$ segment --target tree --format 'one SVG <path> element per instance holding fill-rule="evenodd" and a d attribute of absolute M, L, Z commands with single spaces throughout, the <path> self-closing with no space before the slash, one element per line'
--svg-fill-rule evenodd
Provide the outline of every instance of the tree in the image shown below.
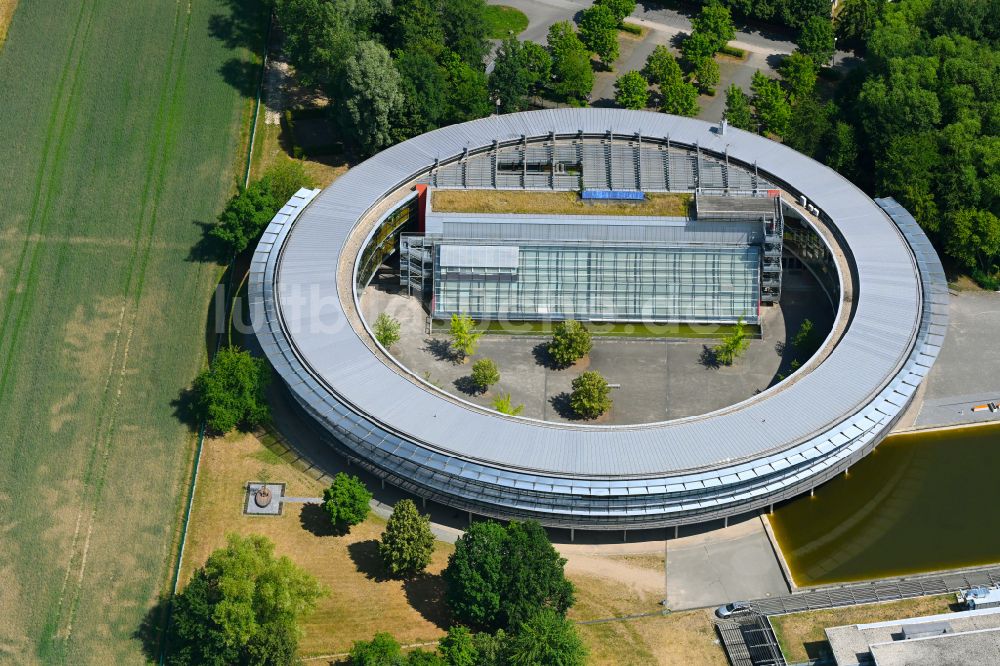
<path fill-rule="evenodd" d="M 703 6 L 699 14 L 692 19 L 692 35 L 697 34 L 704 35 L 708 41 L 710 52 L 702 55 L 710 57 L 716 53 L 731 40 L 735 38 L 735 28 L 729 8 L 724 6 L 717 0 L 712 0 Z"/>
<path fill-rule="evenodd" d="M 579 321 L 568 319 L 556 323 L 553 327 L 553 338 L 546 349 L 557 365 L 564 367 L 587 355 L 592 350 L 592 340 L 590 332 Z"/>
<path fill-rule="evenodd" d="M 524 110 L 527 106 L 528 96 L 547 84 L 551 75 L 552 59 L 548 52 L 541 46 L 533 42 L 522 42 L 513 36 L 503 41 L 497 52 L 494 69 L 488 80 L 491 97 L 500 100 L 500 111 L 505 113 Z"/>
<path fill-rule="evenodd" d="M 570 406 L 577 415 L 583 418 L 590 419 L 597 418 L 611 408 L 610 387 L 608 383 L 601 374 L 595 371 L 586 371 L 572 381 L 572 391 L 570 395 Z"/>
<path fill-rule="evenodd" d="M 262 186 L 273 198 L 278 208 L 282 206 L 297 193 L 300 189 L 305 188 L 311 189 L 317 187 L 314 179 L 306 173 L 304 163 L 300 160 L 284 158 L 279 159 L 266 170 L 260 180 Z"/>
<path fill-rule="evenodd" d="M 722 365 L 730 365 L 745 352 L 749 345 L 749 340 L 742 316 L 734 327 L 732 332 L 724 337 L 721 344 L 713 348 L 716 359 Z"/>
<path fill-rule="evenodd" d="M 806 358 L 810 357 L 818 349 L 820 342 L 818 335 L 814 328 L 813 322 L 807 318 L 801 323 L 799 328 L 793 337 L 792 342 L 793 347 Z"/>
<path fill-rule="evenodd" d="M 829 17 L 813 16 L 806 21 L 800 33 L 798 40 L 798 51 L 812 59 L 819 66 L 829 63 L 834 53 L 835 46 L 833 25 Z"/>
<path fill-rule="evenodd" d="M 702 32 L 694 31 L 686 38 L 681 45 L 681 51 L 684 58 L 688 65 L 693 68 L 698 63 L 706 59 L 712 58 L 716 52 L 716 42 L 711 36 Z"/>
<path fill-rule="evenodd" d="M 836 121 L 828 134 L 826 142 L 826 149 L 823 156 L 823 160 L 827 165 L 848 177 L 853 175 L 858 156 L 858 149 L 853 127 L 848 123 L 841 121 Z"/>
<path fill-rule="evenodd" d="M 395 65 L 401 77 L 402 82 L 401 86 L 405 101 L 403 109 L 399 117 L 397 133 L 401 140 L 427 132 L 437 127 L 445 117 L 447 112 L 445 91 L 447 84 L 444 70 L 439 66 L 433 55 L 421 50 L 397 50 L 393 55 Z"/>
<path fill-rule="evenodd" d="M 435 58 L 441 55 L 446 46 L 445 28 L 442 20 L 441 3 L 435 0 L 397 0 L 392 3 L 391 15 L 386 28 L 386 45 L 393 50 L 424 51 Z"/>
<path fill-rule="evenodd" d="M 474 68 L 460 59 L 456 53 L 448 52 L 441 58 L 447 84 L 445 123 L 459 123 L 487 116 L 492 111 L 487 87 L 486 76 L 482 68 Z"/>
<path fill-rule="evenodd" d="M 476 647 L 473 633 L 467 627 L 460 625 L 454 625 L 449 628 L 447 635 L 439 642 L 439 649 L 446 662 L 450 666 L 480 666 L 479 652 Z"/>
<path fill-rule="evenodd" d="M 649 97 L 648 83 L 640 72 L 633 70 L 619 76 L 615 83 L 615 100 L 618 105 L 626 109 L 641 110 L 647 106 Z"/>
<path fill-rule="evenodd" d="M 360 523 L 366 519 L 370 509 L 369 503 L 373 496 L 367 489 L 361 480 L 354 476 L 340 472 L 335 477 L 330 487 L 324 490 L 323 499 L 323 507 L 329 515 L 333 526 L 340 531 L 346 531 L 349 527 Z"/>
<path fill-rule="evenodd" d="M 342 74 L 344 63 L 353 52 L 358 36 L 350 15 L 344 12 L 341 7 L 325 0 L 274 0 L 274 13 L 284 35 L 283 49 L 296 69 L 296 78 L 303 86 L 318 86 L 332 90 Z"/>
<path fill-rule="evenodd" d="M 752 111 L 749 98 L 744 91 L 735 84 L 731 84 L 726 92 L 726 105 L 724 115 L 730 125 L 748 131 L 754 131 L 756 128 L 753 119 Z"/>
<path fill-rule="evenodd" d="M 484 358 L 477 361 L 473 364 L 471 376 L 474 384 L 481 391 L 485 392 L 491 386 L 500 380 L 500 374 L 496 364 L 492 359 Z"/>
<path fill-rule="evenodd" d="M 476 633 L 473 640 L 479 660 L 476 666 L 509 666 L 508 656 L 511 640 L 511 636 L 501 629 L 492 634 L 485 632 Z"/>
<path fill-rule="evenodd" d="M 661 95 L 661 111 L 677 115 L 692 116 L 698 114 L 697 95 L 697 89 L 691 84 L 685 81 L 683 73 L 675 58 L 665 46 L 659 44 L 647 59 L 645 70 L 646 75 L 650 82 L 659 86 Z"/>
<path fill-rule="evenodd" d="M 196 412 L 212 431 L 226 433 L 238 427 L 252 429 L 267 422 L 270 418 L 270 410 L 264 393 L 271 380 L 270 368 L 265 359 L 252 357 L 249 352 L 233 346 L 220 348 L 208 369 L 202 371 L 196 378 L 193 385 Z"/>
<path fill-rule="evenodd" d="M 445 660 L 435 652 L 428 651 L 418 648 L 409 652 L 405 662 L 405 666 L 449 666 Z"/>
<path fill-rule="evenodd" d="M 393 122 L 403 106 L 402 80 L 385 47 L 375 41 L 364 41 L 359 43 L 355 51 L 344 65 L 344 76 L 343 117 L 349 136 L 353 137 L 361 151 L 366 154 L 372 154 L 392 144 L 394 137 Z"/>
<path fill-rule="evenodd" d="M 258 239 L 278 210 L 280 205 L 270 191 L 258 180 L 245 188 L 239 187 L 237 194 L 232 197 L 219 217 L 218 222 L 211 230 L 212 237 L 224 243 L 231 255 L 240 254 Z"/>
<path fill-rule="evenodd" d="M 431 531 L 429 515 L 420 515 L 414 502 L 409 499 L 403 499 L 396 503 L 379 544 L 379 552 L 387 569 L 395 576 L 410 576 L 424 571 L 430 562 L 434 547 L 434 537 Z"/>
<path fill-rule="evenodd" d="M 796 51 L 784 58 L 780 67 L 780 72 L 788 88 L 791 101 L 794 102 L 798 99 L 812 94 L 816 85 L 818 68 L 811 57 L 800 52 Z"/>
<path fill-rule="evenodd" d="M 518 627 L 540 608 L 549 608 L 562 616 L 572 604 L 574 597 L 573 585 L 564 576 L 564 561 L 552 546 L 543 528 L 536 522 L 511 522 L 505 527 L 493 521 L 474 522 L 456 544 L 443 575 L 447 584 L 446 599 L 454 617 L 469 626 L 490 630 Z"/>
<path fill-rule="evenodd" d="M 946 247 L 948 252 L 968 268 L 981 271 L 989 275 L 996 271 L 995 263 L 1000 253 L 1000 219 L 990 211 L 973 209 L 963 209 L 952 214 L 948 219 L 950 231 Z"/>
<path fill-rule="evenodd" d="M 619 53 L 618 34 L 619 21 L 607 6 L 596 4 L 583 11 L 580 22 L 580 38 L 585 46 L 591 51 L 597 54 L 606 68 L 610 70 Z"/>
<path fill-rule="evenodd" d="M 475 69 L 482 69 L 483 61 L 490 48 L 487 32 L 487 23 L 486 18 L 487 6 L 485 0 L 441 0 L 441 14 L 446 46 L 458 55 L 466 64 Z"/>
<path fill-rule="evenodd" d="M 550 664 L 562 666 L 583 666 L 586 662 L 587 651 L 571 622 L 551 609 L 543 608 L 534 613 L 530 618 L 519 626 L 510 643 L 508 662 L 511 666 L 536 666 L 542 664 Z"/>
<path fill-rule="evenodd" d="M 524 406 L 523 404 L 516 405 L 512 405 L 510 393 L 502 393 L 494 398 L 493 403 L 494 410 L 506 415 L 516 416 L 522 413 Z"/>
<path fill-rule="evenodd" d="M 635 0 L 596 0 L 595 4 L 602 5 L 608 8 L 618 21 L 619 28 L 626 17 L 630 16 L 635 10 L 637 4 Z"/>
<path fill-rule="evenodd" d="M 718 64 L 711 58 L 705 58 L 696 64 L 694 72 L 694 77 L 698 82 L 699 86 L 704 93 L 712 92 L 714 95 L 714 86 L 720 82 L 720 72 Z"/>
<path fill-rule="evenodd" d="M 297 623 L 314 608 L 316 601 L 326 593 L 316 580 L 286 557 L 274 558 L 274 544 L 259 534 L 245 537 L 232 534 L 227 537 L 227 547 L 214 551 L 175 600 L 170 630 L 168 663 L 178 666 L 201 664 L 260 664 L 289 665 L 294 663 L 300 631 Z"/>
<path fill-rule="evenodd" d="M 845 0 L 837 16 L 835 30 L 837 36 L 841 41 L 843 47 L 864 50 L 871 37 L 877 23 L 883 17 L 886 0 Z"/>
<path fill-rule="evenodd" d="M 392 635 L 386 632 L 378 632 L 371 641 L 355 641 L 349 653 L 349 659 L 351 666 L 403 666 L 405 659 L 402 655 L 402 650 L 400 645 Z"/>
<path fill-rule="evenodd" d="M 482 333 L 474 330 L 475 322 L 466 314 L 452 314 L 450 328 L 451 346 L 463 362 L 469 356 L 475 354 Z"/>
<path fill-rule="evenodd" d="M 376 340 L 387 350 L 400 339 L 400 322 L 393 317 L 382 311 L 378 316 L 375 321 L 373 328 Z"/>
<path fill-rule="evenodd" d="M 791 108 L 779 82 L 769 78 L 758 70 L 753 76 L 751 86 L 754 95 L 753 100 L 756 111 L 757 119 L 763 131 L 778 135 L 783 135 L 787 128 L 791 113 Z"/>
<path fill-rule="evenodd" d="M 823 105 L 812 95 L 805 95 L 796 98 L 791 108 L 791 118 L 784 139 L 786 144 L 801 152 L 817 159 L 822 152 L 826 151 L 832 129 L 831 118 L 834 114 L 833 104 Z"/>
<path fill-rule="evenodd" d="M 554 91 L 571 102 L 583 100 L 589 96 L 594 84 L 594 76 L 589 53 L 575 32 L 570 21 L 562 21 L 551 26 L 548 33 L 548 44 L 552 59 L 552 74 L 555 81 L 553 87 Z"/>

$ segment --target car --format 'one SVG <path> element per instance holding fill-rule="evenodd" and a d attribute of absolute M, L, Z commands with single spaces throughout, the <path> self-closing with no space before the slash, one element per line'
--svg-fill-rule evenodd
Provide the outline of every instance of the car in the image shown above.
<path fill-rule="evenodd" d="M 716 616 L 721 619 L 725 619 L 737 614 L 750 610 L 750 605 L 748 602 L 736 601 L 718 607 L 715 612 Z"/>

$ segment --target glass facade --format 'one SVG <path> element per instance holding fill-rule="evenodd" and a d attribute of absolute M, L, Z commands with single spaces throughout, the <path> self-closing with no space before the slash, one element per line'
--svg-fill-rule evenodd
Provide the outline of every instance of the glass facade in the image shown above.
<path fill-rule="evenodd" d="M 408 202 L 392 212 L 381 222 L 363 251 L 357 273 L 358 288 L 364 288 L 370 283 L 380 265 L 396 251 L 399 233 L 403 231 L 409 231 L 414 227 L 417 216 L 416 212 L 417 198 L 415 197 Z"/>
<path fill-rule="evenodd" d="M 477 319 L 528 320 L 574 318 L 585 320 L 684 322 L 734 322 L 741 318 L 748 323 L 758 323 L 760 255 L 758 247 L 691 247 L 609 246 L 562 244 L 519 244 L 516 265 L 448 265 L 439 261 L 446 242 L 435 247 L 433 317 L 448 317 L 454 313 L 465 313 Z"/>

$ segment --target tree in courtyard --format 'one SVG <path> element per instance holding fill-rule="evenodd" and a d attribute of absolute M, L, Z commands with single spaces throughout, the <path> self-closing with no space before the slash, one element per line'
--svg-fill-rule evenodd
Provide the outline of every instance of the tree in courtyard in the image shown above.
<path fill-rule="evenodd" d="M 573 586 L 564 576 L 565 562 L 553 548 L 543 528 L 536 522 L 511 522 L 505 527 L 493 521 L 473 523 L 456 544 L 443 575 L 447 584 L 446 599 L 454 618 L 468 626 L 488 630 L 517 628 L 540 608 L 549 608 L 563 616 L 574 600 Z"/>
<path fill-rule="evenodd" d="M 373 327 L 375 338 L 385 349 L 389 349 L 393 345 L 400 340 L 400 322 L 385 312 L 381 312 L 375 320 Z"/>
<path fill-rule="evenodd" d="M 452 314 L 450 326 L 451 346 L 461 361 L 474 354 L 477 348 L 482 333 L 474 330 L 475 323 L 469 315 L 463 313 L 459 314 Z"/>
<path fill-rule="evenodd" d="M 712 58 L 715 53 L 715 41 L 709 36 L 704 33 L 695 31 L 685 39 L 681 45 L 681 52 L 685 60 L 691 68 L 703 60 Z"/>
<path fill-rule="evenodd" d="M 332 485 L 325 489 L 323 495 L 323 508 L 328 514 L 334 527 L 340 531 L 346 531 L 350 527 L 364 521 L 368 514 L 370 509 L 369 503 L 373 496 L 358 477 L 340 472 L 335 476 Z"/>
<path fill-rule="evenodd" d="M 583 418 L 590 419 L 597 418 L 611 408 L 610 387 L 605 378 L 598 371 L 586 371 L 572 381 L 572 390 L 570 396 L 570 405 L 575 414 Z"/>
<path fill-rule="evenodd" d="M 472 367 L 471 377 L 473 382 L 478 389 L 483 392 L 487 391 L 489 387 L 500 381 L 500 374 L 496 364 L 492 359 L 486 358 L 475 361 Z"/>
<path fill-rule="evenodd" d="M 249 352 L 229 345 L 219 350 L 208 369 L 202 371 L 196 378 L 193 385 L 196 411 L 212 431 L 226 433 L 238 427 L 252 429 L 270 420 L 270 412 L 264 392 L 271 380 L 271 371 L 265 359 L 252 357 Z"/>
<path fill-rule="evenodd" d="M 694 66 L 694 77 L 703 93 L 714 92 L 714 86 L 720 82 L 720 72 L 719 67 L 715 60 L 711 58 L 704 58 Z"/>
<path fill-rule="evenodd" d="M 637 4 L 635 0 L 596 0 L 594 4 L 604 6 L 608 8 L 614 16 L 618 22 L 619 28 L 626 17 L 630 16 L 635 10 Z"/>
<path fill-rule="evenodd" d="M 640 110 L 646 108 L 649 98 L 648 83 L 640 72 L 633 70 L 619 76 L 615 83 L 615 100 L 618 105 L 627 109 Z"/>
<path fill-rule="evenodd" d="M 713 0 L 704 5 L 698 15 L 692 19 L 692 34 L 699 34 L 707 38 L 709 52 L 701 54 L 709 57 L 713 55 L 735 37 L 735 28 L 729 8 L 723 5 L 717 0 Z"/>
<path fill-rule="evenodd" d="M 580 39 L 589 50 L 597 54 L 606 68 L 610 70 L 619 53 L 618 34 L 619 21 L 607 6 L 596 4 L 583 11 L 580 22 Z"/>
<path fill-rule="evenodd" d="M 692 116 L 696 115 L 698 111 L 697 99 L 698 93 L 696 88 L 685 80 L 679 64 L 666 46 L 658 45 L 647 59 L 644 72 L 651 83 L 659 87 L 661 95 L 661 111 L 677 115 Z"/>
<path fill-rule="evenodd" d="M 730 125 L 748 131 L 755 131 L 755 126 L 752 110 L 749 98 L 743 90 L 735 84 L 731 84 L 726 92 L 726 104 L 724 116 Z"/>
<path fill-rule="evenodd" d="M 791 109 L 783 89 L 778 81 L 769 78 L 758 70 L 753 76 L 751 86 L 757 119 L 761 126 L 762 131 L 781 136 L 785 133 L 791 114 Z"/>
<path fill-rule="evenodd" d="M 273 543 L 259 534 L 243 537 L 233 534 L 228 536 L 226 546 L 212 553 L 203 567 L 197 570 L 189 583 L 175 599 L 168 643 L 171 649 L 166 662 L 178 666 L 201 664 L 270 664 L 283 666 L 296 663 L 296 653 L 300 632 L 299 621 L 315 607 L 316 602 L 325 592 L 316 579 L 285 557 L 275 558 Z"/>
<path fill-rule="evenodd" d="M 587 355 L 592 350 L 592 340 L 590 332 L 579 321 L 568 319 L 556 323 L 553 327 L 553 337 L 547 348 L 549 354 L 558 366 L 564 367 Z"/>
<path fill-rule="evenodd" d="M 586 663 L 587 651 L 575 629 L 574 624 L 561 615 L 548 608 L 540 608 L 518 627 L 510 642 L 507 658 L 510 666 L 536 666 L 540 664 L 557 664 L 561 666 L 582 666 Z"/>
<path fill-rule="evenodd" d="M 804 358 L 810 357 L 817 349 L 819 345 L 818 333 L 815 331 L 813 322 L 807 318 L 801 324 L 799 328 L 793 337 L 792 344 L 796 351 L 802 354 Z"/>
<path fill-rule="evenodd" d="M 373 41 L 361 41 L 344 65 L 342 106 L 347 128 L 363 153 L 372 154 L 392 144 L 394 139 L 393 123 L 403 106 L 402 80 L 391 59 L 388 50 L 380 43 Z"/>
<path fill-rule="evenodd" d="M 749 344 L 749 338 L 742 316 L 733 328 L 732 332 L 724 337 L 722 343 L 713 349 L 717 362 L 723 365 L 730 365 L 745 352 Z"/>
<path fill-rule="evenodd" d="M 799 52 L 813 59 L 818 67 L 829 63 L 834 53 L 834 31 L 833 24 L 829 18 L 818 16 L 813 16 L 806 21 L 800 33 L 797 43 Z"/>
<path fill-rule="evenodd" d="M 434 537 L 431 531 L 429 515 L 420 515 L 414 502 L 409 499 L 403 499 L 396 503 L 379 543 L 379 552 L 387 569 L 395 576 L 410 576 L 424 571 L 430 562 L 434 547 Z"/>
<path fill-rule="evenodd" d="M 262 182 L 256 181 L 245 188 L 241 186 L 238 191 L 229 201 L 218 219 L 218 223 L 211 230 L 210 235 L 224 244 L 232 255 L 240 254 L 258 239 L 277 211 L 280 205 L 276 199 Z"/>
<path fill-rule="evenodd" d="M 572 102 L 580 102 L 589 96 L 594 84 L 594 76 L 590 58 L 590 53 L 577 35 L 571 22 L 563 21 L 555 24 L 549 28 L 547 41 L 552 58 L 552 67 L 551 72 L 554 80 L 553 87 L 555 92 Z"/>
<path fill-rule="evenodd" d="M 494 398 L 493 403 L 493 408 L 500 413 L 507 415 L 516 416 L 522 413 L 524 406 L 523 404 L 513 405 L 512 402 L 510 393 L 502 393 Z"/>

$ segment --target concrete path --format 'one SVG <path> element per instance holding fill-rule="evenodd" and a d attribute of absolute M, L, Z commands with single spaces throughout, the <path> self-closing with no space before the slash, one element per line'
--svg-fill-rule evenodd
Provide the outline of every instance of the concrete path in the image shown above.
<path fill-rule="evenodd" d="M 721 530 L 670 541 L 667 547 L 667 604 L 673 611 L 720 605 L 732 601 L 789 595 L 790 591 L 760 518 L 754 518 Z"/>

